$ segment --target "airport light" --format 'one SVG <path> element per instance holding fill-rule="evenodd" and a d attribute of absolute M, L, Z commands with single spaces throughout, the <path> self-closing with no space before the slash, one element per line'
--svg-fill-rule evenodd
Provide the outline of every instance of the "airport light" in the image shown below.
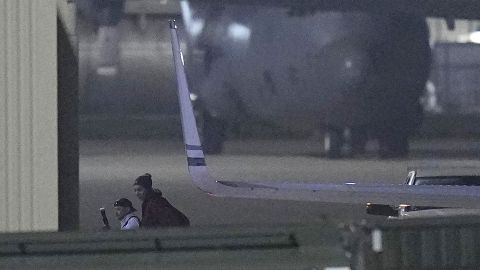
<path fill-rule="evenodd" d="M 234 40 L 244 41 L 248 41 L 250 39 L 251 31 L 247 26 L 237 23 L 232 23 L 228 28 L 228 36 Z"/>
<path fill-rule="evenodd" d="M 470 42 L 478 44 L 480 44 L 480 32 L 478 29 L 477 31 L 470 33 L 469 39 L 470 37 Z"/>
<path fill-rule="evenodd" d="M 189 31 L 192 36 L 198 36 L 203 30 L 205 24 L 203 19 L 197 19 L 193 18 L 193 14 L 191 9 L 187 1 L 180 1 L 180 5 L 183 15 L 184 23 L 187 29 L 187 31 Z"/>

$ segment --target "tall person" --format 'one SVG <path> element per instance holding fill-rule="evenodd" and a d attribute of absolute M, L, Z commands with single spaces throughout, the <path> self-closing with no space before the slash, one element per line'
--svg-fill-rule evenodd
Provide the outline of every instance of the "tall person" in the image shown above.
<path fill-rule="evenodd" d="M 142 202 L 142 214 L 141 227 L 144 228 L 172 227 L 177 226 L 181 226 L 185 227 L 190 225 L 189 219 L 180 211 L 170 204 L 166 198 L 164 198 L 160 190 L 152 188 L 152 177 L 148 172 L 136 178 L 133 185 L 135 194 Z"/>

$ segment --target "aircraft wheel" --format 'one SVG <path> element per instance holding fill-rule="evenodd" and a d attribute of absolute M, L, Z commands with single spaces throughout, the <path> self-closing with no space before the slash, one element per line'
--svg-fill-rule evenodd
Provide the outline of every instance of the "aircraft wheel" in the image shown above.
<path fill-rule="evenodd" d="M 368 139 L 367 129 L 364 127 L 352 127 L 351 130 L 351 151 L 353 156 L 356 155 L 361 155 L 365 153 L 366 149 L 365 150 Z"/>
<path fill-rule="evenodd" d="M 324 139 L 324 145 L 325 153 L 327 158 L 340 158 L 341 156 L 341 152 L 344 141 L 343 138 L 343 133 L 341 129 L 330 128 L 325 132 Z"/>
<path fill-rule="evenodd" d="M 409 145 L 408 138 L 408 134 L 403 133 L 400 131 L 394 132 L 396 131 L 392 131 L 382 135 L 379 139 L 379 147 L 380 147 L 379 151 L 380 158 L 403 158 L 408 155 Z"/>
<path fill-rule="evenodd" d="M 226 134 L 226 122 L 220 119 L 218 119 L 209 115 L 206 111 L 203 116 L 203 125 L 202 130 L 203 142 L 203 147 L 206 154 L 218 154 L 222 152 Z"/>

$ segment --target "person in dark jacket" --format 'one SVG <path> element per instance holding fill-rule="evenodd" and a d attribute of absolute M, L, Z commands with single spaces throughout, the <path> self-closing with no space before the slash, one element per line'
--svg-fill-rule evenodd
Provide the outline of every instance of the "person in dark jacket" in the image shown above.
<path fill-rule="evenodd" d="M 152 176 L 148 173 L 137 177 L 134 183 L 134 191 L 136 195 L 142 202 L 142 214 L 141 227 L 144 228 L 170 227 L 177 226 L 189 226 L 190 224 L 189 219 L 180 211 L 173 206 L 162 196 L 162 192 L 160 190 L 152 188 Z"/>

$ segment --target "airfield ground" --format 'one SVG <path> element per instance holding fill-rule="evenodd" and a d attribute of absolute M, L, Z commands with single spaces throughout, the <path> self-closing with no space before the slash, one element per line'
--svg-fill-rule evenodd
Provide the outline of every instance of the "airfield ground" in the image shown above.
<path fill-rule="evenodd" d="M 106 207 L 109 218 L 116 225 L 112 209 L 112 203 L 121 196 L 131 199 L 137 209 L 141 209 L 141 204 L 133 193 L 132 184 L 136 176 L 148 172 L 153 175 L 154 185 L 161 189 L 170 202 L 183 211 L 190 219 L 193 226 L 226 225 L 312 224 L 330 222 L 369 220 L 373 221 L 379 217 L 366 216 L 363 205 L 333 204 L 287 201 L 225 198 L 212 197 L 197 189 L 191 181 L 187 171 L 182 140 L 81 140 L 80 148 L 80 229 L 84 231 L 99 230 L 102 225 L 98 211 L 98 207 Z M 403 183 L 409 167 L 422 166 L 471 166 L 480 167 L 480 142 L 469 140 L 440 139 L 436 140 L 414 141 L 411 146 L 411 153 L 409 159 L 393 160 L 380 160 L 376 158 L 373 151 L 376 146 L 372 144 L 368 146 L 370 153 L 359 159 L 329 160 L 321 157 L 321 144 L 313 140 L 288 140 L 276 141 L 270 140 L 228 141 L 225 147 L 225 154 L 216 156 L 207 156 L 207 162 L 213 175 L 222 179 L 317 182 L 360 182 Z"/>

